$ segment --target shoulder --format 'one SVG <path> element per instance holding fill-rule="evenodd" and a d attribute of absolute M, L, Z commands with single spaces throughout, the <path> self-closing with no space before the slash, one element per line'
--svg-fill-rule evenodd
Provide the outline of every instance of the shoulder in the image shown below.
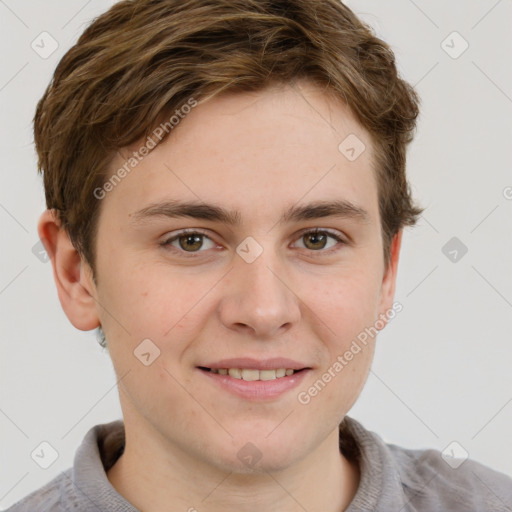
<path fill-rule="evenodd" d="M 70 468 L 55 477 L 43 486 L 27 495 L 7 509 L 6 512 L 62 512 L 70 510 L 70 504 L 69 497 L 73 495 L 71 475 L 72 469 Z"/>
<path fill-rule="evenodd" d="M 482 510 L 493 512 L 510 511 L 512 506 L 512 478 L 470 459 L 460 460 L 443 458 L 443 454 L 439 451 L 433 449 L 419 450 L 408 449 L 392 444 L 386 444 L 397 465 L 405 495 L 415 510 L 436 510 L 440 507 L 445 510 L 457 511 Z"/>
<path fill-rule="evenodd" d="M 72 510 L 83 512 L 105 510 L 135 510 L 116 491 L 110 484 L 106 475 L 107 469 L 113 464 L 124 448 L 124 424 L 120 419 L 109 423 L 95 425 L 89 429 L 75 453 L 73 466 L 60 473 L 47 483 L 13 504 L 6 512 L 68 512 Z"/>

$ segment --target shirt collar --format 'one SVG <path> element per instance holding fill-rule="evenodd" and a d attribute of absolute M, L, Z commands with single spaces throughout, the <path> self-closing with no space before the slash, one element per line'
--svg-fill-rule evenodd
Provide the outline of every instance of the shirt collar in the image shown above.
<path fill-rule="evenodd" d="M 398 511 L 405 509 L 407 502 L 403 489 L 399 469 L 393 456 L 388 447 L 378 435 L 366 429 L 358 422 L 346 415 L 339 428 L 340 450 L 348 458 L 357 462 L 361 475 L 358 489 L 346 512 L 366 512 L 370 510 L 374 512 L 387 512 L 391 510 Z"/>
<path fill-rule="evenodd" d="M 339 427 L 339 444 L 341 452 L 349 459 L 357 463 L 360 470 L 360 481 L 358 489 L 346 512 L 366 512 L 370 510 L 377 512 L 400 511 L 407 505 L 398 468 L 391 452 L 382 439 L 375 433 L 365 429 L 361 424 L 352 418 L 345 416 Z M 77 500 L 87 505 L 89 510 L 109 510 L 117 512 L 138 512 L 111 484 L 107 477 L 107 472 L 124 450 L 125 433 L 123 420 L 117 420 L 112 422 L 94 426 L 86 434 L 75 455 L 72 476 Z"/>
<path fill-rule="evenodd" d="M 82 504 L 89 507 L 85 510 L 98 511 L 108 510 L 118 512 L 139 512 L 136 508 L 127 501 L 111 484 L 107 477 L 107 470 L 112 466 L 116 459 L 115 454 L 119 449 L 120 444 L 124 448 L 124 424 L 122 420 L 117 420 L 112 422 L 94 426 L 86 434 L 75 455 L 72 476 L 76 494 Z"/>

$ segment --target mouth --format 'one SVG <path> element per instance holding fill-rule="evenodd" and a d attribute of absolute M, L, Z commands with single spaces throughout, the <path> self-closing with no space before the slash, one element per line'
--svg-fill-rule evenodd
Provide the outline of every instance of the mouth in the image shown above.
<path fill-rule="evenodd" d="M 218 389 L 240 399 L 259 402 L 273 401 L 286 396 L 303 381 L 312 370 L 312 367 L 304 367 L 300 364 L 287 360 L 259 362 L 250 361 L 246 360 L 228 361 L 232 364 L 227 364 L 227 360 L 207 366 L 197 366 L 196 370 Z"/>
<path fill-rule="evenodd" d="M 265 369 L 243 368 L 211 368 L 199 366 L 198 368 L 202 371 L 220 375 L 228 376 L 234 379 L 249 381 L 268 381 L 285 378 L 309 369 L 309 368 L 296 369 L 290 368 Z"/>

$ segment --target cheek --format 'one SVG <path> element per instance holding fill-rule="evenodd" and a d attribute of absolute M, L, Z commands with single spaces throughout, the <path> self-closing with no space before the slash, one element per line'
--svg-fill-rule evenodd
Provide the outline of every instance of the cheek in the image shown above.
<path fill-rule="evenodd" d="M 324 323 L 327 328 L 323 337 L 328 336 L 330 346 L 342 349 L 350 338 L 354 337 L 367 327 L 373 324 L 378 315 L 379 293 L 380 285 L 374 276 L 363 270 L 352 268 L 344 272 L 326 279 L 320 285 L 317 280 L 310 293 L 306 303 L 319 318 L 320 323 Z"/>
<path fill-rule="evenodd" d="M 173 329 L 183 327 L 190 313 L 194 314 L 194 309 L 214 283 L 205 275 L 191 275 L 178 268 L 173 269 L 159 262 L 148 262 L 129 264 L 129 261 L 125 261 L 105 275 L 100 299 L 110 306 L 118 319 L 126 326 L 128 331 L 136 336 L 163 338 L 171 334 Z"/>
<path fill-rule="evenodd" d="M 315 388 L 322 389 L 323 400 L 333 404 L 333 411 L 346 410 L 350 407 L 362 388 L 367 377 L 373 356 L 375 345 L 375 331 L 371 329 L 378 317 L 378 293 L 380 285 L 374 277 L 363 271 L 352 269 L 344 276 L 330 280 L 328 288 L 316 285 L 309 304 L 317 317 L 316 324 L 318 328 L 316 336 L 323 341 L 326 351 L 322 362 L 321 377 Z"/>
<path fill-rule="evenodd" d="M 110 315 L 105 315 L 109 330 L 104 330 L 109 340 L 110 353 L 119 377 L 130 371 L 130 381 L 138 383 L 130 388 L 130 393 L 139 404 L 150 403 L 158 393 L 163 393 L 171 402 L 180 399 L 180 389 L 173 377 L 185 385 L 188 374 L 186 370 L 191 364 L 191 354 L 194 354 L 196 340 L 200 339 L 206 322 L 213 317 L 212 304 L 208 299 L 208 293 L 218 280 L 216 276 L 189 275 L 155 264 L 145 268 L 125 270 L 126 278 L 121 280 L 115 275 L 109 276 L 106 283 L 110 295 L 101 298 L 119 322 L 113 321 Z M 154 359 L 150 366 L 144 367 L 135 355 L 150 352 L 146 359 Z M 115 272 L 122 273 L 122 268 Z"/>
<path fill-rule="evenodd" d="M 333 428 L 340 422 L 345 414 L 352 408 L 363 388 L 369 372 L 374 352 L 374 342 L 370 341 L 365 344 L 348 342 L 342 346 L 338 343 L 338 351 L 333 350 L 331 360 L 319 369 L 315 376 L 307 385 L 300 389 L 297 398 L 300 410 L 310 417 L 318 418 L 322 425 L 327 425 Z"/>

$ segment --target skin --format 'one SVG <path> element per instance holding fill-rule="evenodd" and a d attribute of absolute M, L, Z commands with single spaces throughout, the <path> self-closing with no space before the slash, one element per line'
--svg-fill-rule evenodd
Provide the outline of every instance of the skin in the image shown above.
<path fill-rule="evenodd" d="M 163 143 L 158 146 L 102 200 L 97 241 L 96 287 L 90 267 L 77 253 L 50 210 L 43 213 L 37 227 L 51 259 L 59 298 L 66 315 L 77 329 L 90 330 L 102 325 L 119 383 L 119 391 L 126 432 L 126 451 L 108 473 L 109 482 L 131 503 L 143 511 L 196 510 L 207 512 L 225 510 L 344 511 L 356 493 L 360 476 L 356 465 L 339 452 L 338 425 L 359 396 L 368 375 L 375 348 L 375 338 L 305 406 L 297 401 L 298 392 L 307 390 L 349 347 L 358 334 L 392 308 L 402 231 L 393 238 L 390 266 L 384 266 L 376 180 L 372 166 L 372 140 L 346 107 L 309 82 L 300 82 L 292 86 L 275 86 L 256 93 L 223 94 L 195 107 Z M 299 387 L 269 401 L 247 401 L 214 385 L 195 366 L 205 362 L 244 356 L 257 358 L 290 357 L 313 368 Z M 241 226 L 188 218 L 154 218 L 136 225 L 134 212 L 163 199 L 199 200 L 241 211 Z M 278 225 L 277 220 L 292 205 L 332 199 L 347 199 L 368 211 L 367 223 L 351 218 L 328 217 Z M 175 240 L 171 248 L 158 245 L 184 228 L 195 228 L 206 234 L 189 252 Z M 363 141 L 367 149 L 351 163 L 337 147 L 352 132 Z M 160 349 L 160 357 L 146 367 L 132 353 L 147 337 Z M 250 235 L 264 250 L 254 262 L 248 263 L 235 252 L 238 245 Z M 346 240 L 344 245 L 329 237 L 324 245 L 299 232 L 307 228 L 328 229 Z M 236 455 L 248 441 L 257 447 L 262 459 L 250 469 Z M 112 164 L 113 171 L 125 163 L 120 155 Z"/>

